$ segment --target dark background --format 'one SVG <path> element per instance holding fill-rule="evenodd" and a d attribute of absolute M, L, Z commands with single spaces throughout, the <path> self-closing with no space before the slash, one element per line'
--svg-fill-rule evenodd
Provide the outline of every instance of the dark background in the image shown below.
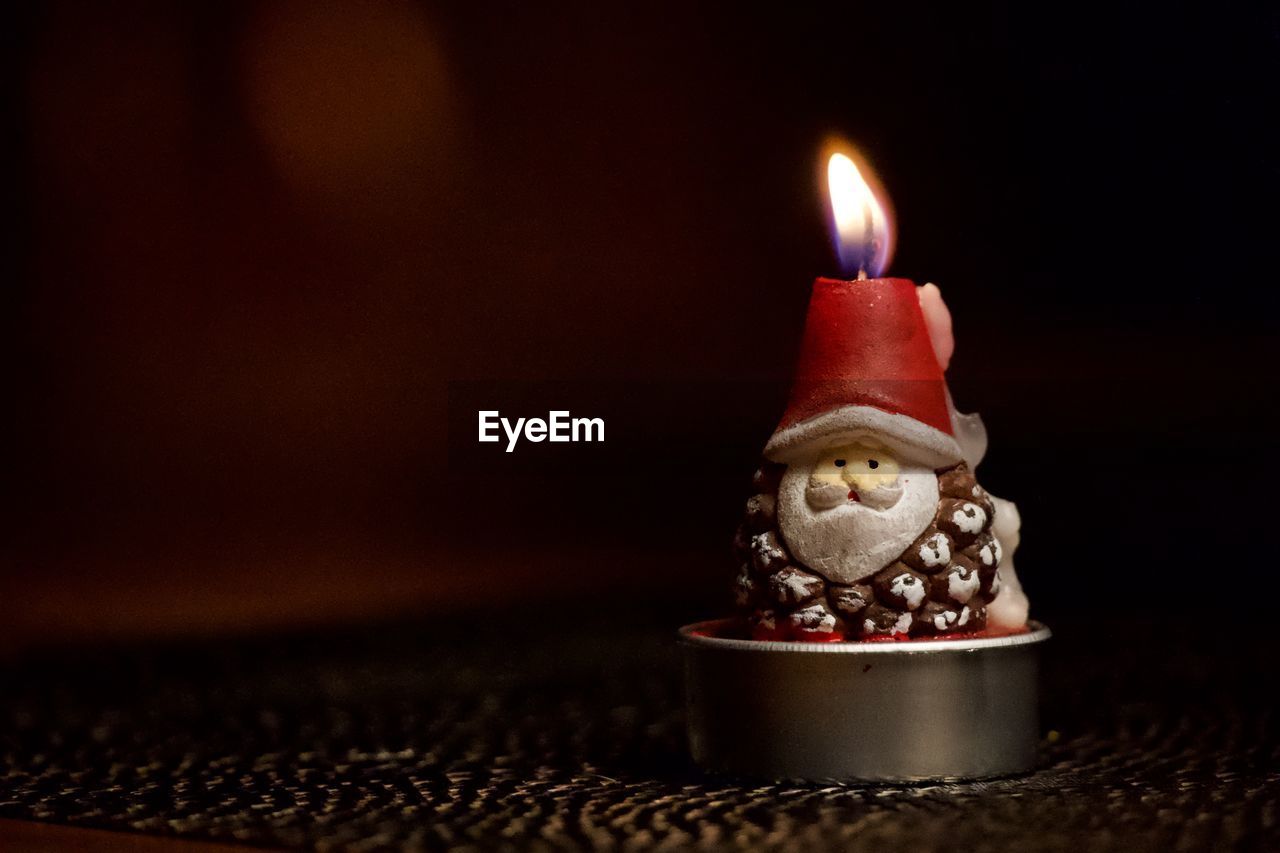
<path fill-rule="evenodd" d="M 476 616 L 516 601 L 554 610 L 572 594 L 601 597 L 611 608 L 662 595 L 714 616 L 733 568 L 726 549 L 758 454 L 780 413 L 812 276 L 833 273 L 815 161 L 828 134 L 843 134 L 871 160 L 893 199 L 901 232 L 891 273 L 940 283 L 955 318 L 958 350 L 950 372 L 959 407 L 983 412 L 992 438 L 982 482 L 1022 507 L 1020 571 L 1036 612 L 1070 632 L 1106 609 L 1128 608 L 1214 632 L 1263 610 L 1271 575 L 1277 310 L 1274 251 L 1280 181 L 1280 13 L 1261 5 L 976 4 L 824 3 L 750 11 L 743 4 L 608 8 L 599 4 L 53 3 L 11 11 L 4 52 L 12 86 L 10 356 L 13 436 L 6 442 L 7 540 L 0 609 L 11 642 L 188 631 L 217 633 L 426 614 L 448 606 Z M 604 447 L 524 445 L 509 457 L 472 444 L 477 400 L 517 417 L 558 408 L 607 417 Z"/>

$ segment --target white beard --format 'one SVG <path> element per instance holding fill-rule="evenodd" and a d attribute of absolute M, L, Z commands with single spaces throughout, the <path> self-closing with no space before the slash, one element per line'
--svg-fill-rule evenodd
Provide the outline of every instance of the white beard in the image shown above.
<path fill-rule="evenodd" d="M 814 510 L 807 502 L 806 492 L 816 461 L 788 466 L 779 486 L 777 511 L 779 530 L 789 550 L 799 563 L 836 583 L 852 584 L 870 577 L 898 557 L 928 528 L 936 513 L 939 497 L 937 476 L 931 468 L 902 464 L 899 477 L 903 492 L 901 499 L 887 509 L 874 509 L 862 503 L 850 501 L 831 509 Z"/>

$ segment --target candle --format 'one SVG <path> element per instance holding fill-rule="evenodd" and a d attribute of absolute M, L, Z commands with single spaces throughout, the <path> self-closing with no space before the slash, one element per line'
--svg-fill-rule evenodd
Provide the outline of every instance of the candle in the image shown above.
<path fill-rule="evenodd" d="M 955 411 L 942 373 L 953 349 L 949 314 L 936 286 L 919 287 L 905 278 L 878 278 L 893 257 L 893 218 L 886 198 L 868 169 L 842 150 L 828 159 L 827 172 L 834 250 L 847 279 L 819 278 L 814 282 L 790 396 L 779 424 L 770 438 L 733 548 L 741 563 L 735 586 L 736 603 L 751 637 L 770 640 L 865 641 L 947 637 L 1025 630 L 1027 606 L 1013 572 L 1012 555 L 1018 532 L 1016 507 L 985 492 L 973 474 L 987 443 L 981 420 Z"/>
<path fill-rule="evenodd" d="M 680 631 L 686 671 L 689 742 L 695 761 L 708 770 L 779 779 L 902 781 L 981 777 L 1026 771 L 1034 765 L 1038 732 L 1036 701 L 1037 655 L 1049 629 L 1027 621 L 1027 603 L 1012 568 L 1019 523 L 1016 506 L 986 493 L 974 475 L 988 443 L 981 419 L 956 411 L 943 374 L 954 347 L 949 314 L 937 287 L 882 276 L 893 255 L 893 218 L 886 196 L 852 152 L 838 151 L 826 163 L 833 241 L 842 276 L 814 281 L 788 403 L 763 453 L 732 548 L 740 566 L 734 586 L 736 617 L 688 625 Z"/>

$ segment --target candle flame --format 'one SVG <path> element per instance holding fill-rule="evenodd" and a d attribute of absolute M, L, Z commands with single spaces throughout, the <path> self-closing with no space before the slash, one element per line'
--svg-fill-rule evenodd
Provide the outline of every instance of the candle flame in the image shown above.
<path fill-rule="evenodd" d="M 831 155 L 828 163 L 827 174 L 832 216 L 832 237 L 843 274 L 851 277 L 879 276 L 888 265 L 893 253 L 893 232 L 891 212 L 882 192 L 877 192 L 874 175 L 864 166 L 860 166 L 848 153 L 836 152 Z"/>

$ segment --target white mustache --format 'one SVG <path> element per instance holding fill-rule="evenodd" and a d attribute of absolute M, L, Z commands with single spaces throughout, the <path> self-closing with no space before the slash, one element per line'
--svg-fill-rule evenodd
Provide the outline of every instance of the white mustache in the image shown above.
<path fill-rule="evenodd" d="M 891 485 L 882 485 L 868 491 L 858 493 L 863 503 L 876 509 L 886 509 L 895 505 L 902 497 L 904 491 L 900 484 L 896 483 Z"/>
<path fill-rule="evenodd" d="M 859 502 L 874 510 L 882 510 L 893 506 L 902 498 L 903 490 L 899 482 L 891 485 L 882 485 L 867 491 L 861 491 L 842 485 L 810 481 L 806 490 L 806 499 L 813 510 L 829 510 L 846 504 L 850 501 L 849 494 L 851 490 L 857 494 Z"/>

